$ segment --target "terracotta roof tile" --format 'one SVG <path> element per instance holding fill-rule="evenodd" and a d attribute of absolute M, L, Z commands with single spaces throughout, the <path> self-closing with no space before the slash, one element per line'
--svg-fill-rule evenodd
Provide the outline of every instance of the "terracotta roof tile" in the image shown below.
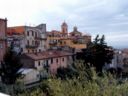
<path fill-rule="evenodd" d="M 66 56 L 70 56 L 73 54 L 68 52 L 63 51 L 51 50 L 49 51 L 45 51 L 38 53 L 31 53 L 25 54 L 25 55 L 34 60 L 39 60 L 51 58 L 54 58 Z"/>
<path fill-rule="evenodd" d="M 8 35 L 17 34 L 21 34 L 19 35 L 24 34 L 25 28 L 25 26 L 18 26 L 16 27 L 8 27 L 7 29 L 7 33 Z"/>

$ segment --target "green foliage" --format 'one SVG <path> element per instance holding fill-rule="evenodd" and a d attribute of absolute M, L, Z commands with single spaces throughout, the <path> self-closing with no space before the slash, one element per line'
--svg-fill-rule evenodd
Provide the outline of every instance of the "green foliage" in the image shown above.
<path fill-rule="evenodd" d="M 57 69 L 57 72 L 56 77 L 59 78 L 63 79 L 63 80 L 68 78 L 71 79 L 74 77 L 76 77 L 78 74 L 76 70 L 74 70 L 76 69 L 71 66 L 69 66 L 66 68 L 61 67 Z"/>
<path fill-rule="evenodd" d="M 112 74 L 108 74 L 104 73 L 100 78 L 96 72 L 94 67 L 88 68 L 83 67 L 84 65 L 82 61 L 77 61 L 76 64 L 78 65 L 76 69 L 79 70 L 79 74 L 78 77 L 75 77 L 71 79 L 67 78 L 63 80 L 58 78 L 51 78 L 47 80 L 45 80 L 39 85 L 41 86 L 32 90 L 26 91 L 22 94 L 18 95 L 21 96 L 127 96 L 128 94 L 127 89 L 128 91 L 128 82 L 125 82 L 121 84 L 119 84 L 118 80 L 111 75 Z M 87 77 L 90 76 L 90 78 Z"/>
<path fill-rule="evenodd" d="M 19 96 L 45 96 L 42 90 L 38 88 L 39 89 L 27 90 L 23 92 L 25 93 L 19 94 L 18 95 Z M 16 95 L 16 96 L 17 96 L 17 95 Z"/>
<path fill-rule="evenodd" d="M 17 78 L 22 74 L 17 72 L 20 70 L 19 69 L 23 66 L 22 65 L 20 62 L 20 55 L 13 51 L 13 47 L 12 49 L 13 46 L 11 46 L 7 51 L 4 57 L 4 59 L 1 66 L 1 72 L 2 82 L 8 85 L 13 84 L 15 83 Z"/>
<path fill-rule="evenodd" d="M 109 46 L 108 46 L 106 42 L 105 43 L 105 38 L 104 34 L 100 39 L 99 36 L 99 35 L 97 35 L 93 42 L 88 45 L 87 49 L 83 49 L 82 52 L 77 53 L 77 56 L 76 56 L 78 60 L 83 60 L 85 64 L 89 63 L 95 67 L 97 71 L 98 72 L 102 72 L 102 67 L 106 64 L 112 63 L 111 62 L 111 61 L 113 58 L 113 53 L 114 55 L 113 48 Z"/>

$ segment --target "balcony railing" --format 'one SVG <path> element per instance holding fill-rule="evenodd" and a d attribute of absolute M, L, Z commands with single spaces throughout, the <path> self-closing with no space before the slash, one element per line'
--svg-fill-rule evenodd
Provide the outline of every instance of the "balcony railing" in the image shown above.
<path fill-rule="evenodd" d="M 41 37 L 35 37 L 36 40 L 45 40 L 47 38 Z"/>
<path fill-rule="evenodd" d="M 42 34 L 39 35 L 41 36 L 35 36 L 35 39 L 42 40 L 46 39 L 46 36 Z"/>

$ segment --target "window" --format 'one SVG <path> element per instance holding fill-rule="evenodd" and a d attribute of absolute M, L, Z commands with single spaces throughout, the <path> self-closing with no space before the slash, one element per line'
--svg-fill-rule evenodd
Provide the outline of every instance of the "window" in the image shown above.
<path fill-rule="evenodd" d="M 64 61 L 64 58 L 62 58 L 62 61 Z"/>
<path fill-rule="evenodd" d="M 29 40 L 27 40 L 27 45 L 29 45 Z"/>
<path fill-rule="evenodd" d="M 39 42 L 41 41 L 38 41 L 38 45 L 39 47 L 41 43 Z"/>
<path fill-rule="evenodd" d="M 46 48 L 46 45 L 44 45 L 44 48 Z"/>
<path fill-rule="evenodd" d="M 38 66 L 40 66 L 40 61 L 38 61 Z"/>
<path fill-rule="evenodd" d="M 34 50 L 31 51 L 34 53 Z"/>
<path fill-rule="evenodd" d="M 0 46 L 1 50 L 3 47 L 1 43 Z"/>
<path fill-rule="evenodd" d="M 48 65 L 48 60 L 46 60 L 46 65 Z"/>
<path fill-rule="evenodd" d="M 41 49 L 39 49 L 39 52 L 41 52 Z"/>
<path fill-rule="evenodd" d="M 33 43 L 35 43 L 33 39 L 32 44 L 32 45 L 36 45 Z"/>
<path fill-rule="evenodd" d="M 51 58 L 51 65 L 53 62 L 53 58 Z"/>
<path fill-rule="evenodd" d="M 37 78 L 41 77 L 40 76 L 40 74 L 37 74 Z"/>
<path fill-rule="evenodd" d="M 65 40 L 64 43 L 65 44 L 66 44 Z"/>
<path fill-rule="evenodd" d="M 27 36 L 29 36 L 29 31 L 27 31 Z"/>
<path fill-rule="evenodd" d="M 37 37 L 37 32 L 35 32 L 35 37 Z"/>
<path fill-rule="evenodd" d="M 32 36 L 34 36 L 34 32 L 32 30 L 31 33 L 32 31 Z"/>
<path fill-rule="evenodd" d="M 21 52 L 23 52 L 23 48 L 21 48 Z"/>
<path fill-rule="evenodd" d="M 58 59 L 56 59 L 56 63 L 58 63 Z"/>

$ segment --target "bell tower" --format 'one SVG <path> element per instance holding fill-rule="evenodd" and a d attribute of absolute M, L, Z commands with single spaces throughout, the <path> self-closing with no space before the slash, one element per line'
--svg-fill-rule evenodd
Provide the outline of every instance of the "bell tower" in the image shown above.
<path fill-rule="evenodd" d="M 61 26 L 61 31 L 62 33 L 66 33 L 67 35 L 68 31 L 68 26 L 66 22 L 64 21 Z"/>

